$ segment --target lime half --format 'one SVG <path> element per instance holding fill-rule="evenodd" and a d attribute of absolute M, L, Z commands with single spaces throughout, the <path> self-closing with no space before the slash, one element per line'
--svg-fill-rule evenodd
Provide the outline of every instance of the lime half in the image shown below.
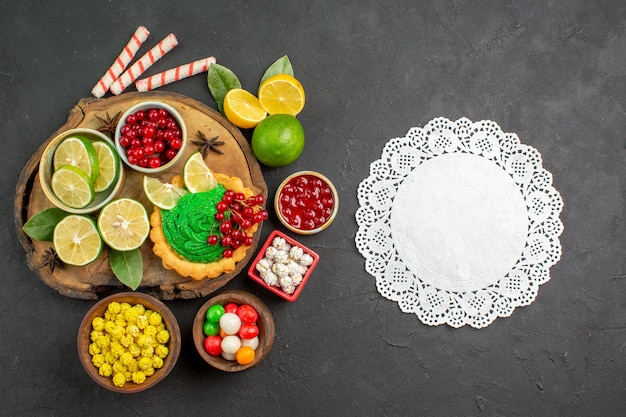
<path fill-rule="evenodd" d="M 86 265 L 97 259 L 102 250 L 103 244 L 94 220 L 88 217 L 80 215 L 69 215 L 60 221 L 55 227 L 53 235 L 53 244 L 59 258 L 65 263 L 70 265 L 81 266 Z"/>
<path fill-rule="evenodd" d="M 144 176 L 143 183 L 143 189 L 149 201 L 156 206 L 165 210 L 170 210 L 175 207 L 179 199 L 184 195 L 188 193 L 185 189 L 177 187 L 170 183 L 163 183 L 156 178 Z"/>
<path fill-rule="evenodd" d="M 59 144 L 54 153 L 53 160 L 53 167 L 55 171 L 62 166 L 67 165 L 73 166 L 78 168 L 85 172 L 92 182 L 95 182 L 99 174 L 99 165 L 97 153 L 91 141 L 85 137 L 79 136 L 71 136 L 66 138 Z"/>
<path fill-rule="evenodd" d="M 189 156 L 183 168 L 183 178 L 185 186 L 191 193 L 204 192 L 209 191 L 217 187 L 218 183 L 211 172 L 209 168 L 206 164 L 201 153 L 197 151 Z"/>
<path fill-rule="evenodd" d="M 53 192 L 60 201 L 70 207 L 75 208 L 83 208 L 90 204 L 95 199 L 95 192 L 90 178 L 80 169 L 74 166 L 68 165 L 61 165 L 52 176 L 50 185 Z"/>
<path fill-rule="evenodd" d="M 149 219 L 146 210 L 142 204 L 134 199 L 126 198 L 122 198 L 112 201 L 103 207 L 98 217 L 97 226 L 101 236 L 105 243 L 113 249 L 120 251 L 126 251 L 135 249 L 141 246 L 149 235 L 150 229 Z"/>
<path fill-rule="evenodd" d="M 113 146 L 104 141 L 95 141 L 92 143 L 96 153 L 99 166 L 99 174 L 94 184 L 94 188 L 95 192 L 102 192 L 108 190 L 115 182 L 118 178 L 121 167 L 119 158 L 116 151 Z"/>

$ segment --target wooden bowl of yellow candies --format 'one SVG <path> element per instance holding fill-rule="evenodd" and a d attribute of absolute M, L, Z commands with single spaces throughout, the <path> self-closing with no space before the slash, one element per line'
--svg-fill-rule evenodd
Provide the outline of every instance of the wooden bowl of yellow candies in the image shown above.
<path fill-rule="evenodd" d="M 161 301 L 147 294 L 136 292 L 123 292 L 106 297 L 99 301 L 90 309 L 81 322 L 77 340 L 78 352 L 81 363 L 88 375 L 101 386 L 109 390 L 120 393 L 134 393 L 146 390 L 163 380 L 172 370 L 176 363 L 181 350 L 181 338 L 179 326 L 173 314 Z"/>

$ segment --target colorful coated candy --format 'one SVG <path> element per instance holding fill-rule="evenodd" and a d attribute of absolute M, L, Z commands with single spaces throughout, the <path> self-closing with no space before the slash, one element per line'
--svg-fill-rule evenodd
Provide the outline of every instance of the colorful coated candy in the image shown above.
<path fill-rule="evenodd" d="M 222 339 L 221 346 L 222 352 L 234 354 L 238 351 L 241 346 L 241 342 L 240 338 L 234 335 L 229 335 Z"/>
<path fill-rule="evenodd" d="M 241 320 L 237 314 L 233 313 L 226 313 L 220 317 L 219 323 L 222 330 L 228 335 L 233 335 L 237 334 L 241 326 Z"/>
<path fill-rule="evenodd" d="M 243 323 L 255 323 L 258 319 L 258 314 L 256 310 L 251 306 L 247 304 L 244 304 L 239 307 L 236 313 L 240 318 Z"/>
<path fill-rule="evenodd" d="M 255 308 L 247 304 L 239 305 L 233 303 L 228 303 L 224 306 L 217 304 L 212 306 L 206 311 L 203 331 L 206 336 L 204 343 L 204 349 L 210 356 L 219 356 L 230 361 L 236 361 L 241 365 L 246 365 L 252 363 L 256 356 L 256 350 L 259 345 L 259 329 L 256 323 L 259 316 Z"/>
<path fill-rule="evenodd" d="M 219 322 L 221 317 L 225 314 L 225 309 L 222 305 L 218 304 L 216 304 L 207 309 L 206 316 L 206 320 L 210 322 Z"/>
<path fill-rule="evenodd" d="M 204 348 L 207 353 L 212 356 L 219 356 L 221 353 L 221 347 L 222 339 L 218 336 L 208 336 L 204 342 Z"/>
<path fill-rule="evenodd" d="M 206 320 L 205 321 L 203 327 L 203 331 L 206 337 L 207 336 L 214 336 L 219 335 L 219 323 Z"/>

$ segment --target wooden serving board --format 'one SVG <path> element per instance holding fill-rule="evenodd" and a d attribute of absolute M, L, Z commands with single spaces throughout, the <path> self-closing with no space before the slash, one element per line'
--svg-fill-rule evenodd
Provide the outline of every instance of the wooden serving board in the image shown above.
<path fill-rule="evenodd" d="M 53 206 L 43 193 L 38 176 L 39 161 L 46 146 L 53 138 L 64 131 L 79 127 L 96 129 L 101 125 L 95 116 L 106 117 L 106 111 L 112 117 L 118 112 L 124 113 L 129 107 L 141 101 L 154 100 L 165 102 L 175 108 L 182 116 L 186 124 L 189 139 L 199 139 L 197 132 L 201 131 L 209 138 L 216 136 L 226 144 L 219 147 L 223 154 L 211 152 L 204 158 L 213 171 L 241 178 L 245 186 L 267 197 L 267 188 L 259 165 L 245 137 L 217 111 L 188 97 L 174 93 L 149 92 L 145 93 L 128 93 L 104 99 L 85 98 L 80 100 L 71 110 L 66 124 L 51 135 L 30 159 L 22 171 L 16 190 L 14 217 L 17 235 L 26 252 L 28 266 L 41 277 L 43 282 L 65 296 L 84 299 L 97 299 L 109 292 L 126 288 L 115 277 L 110 268 L 106 248 L 98 259 L 89 265 L 81 267 L 67 266 L 57 267 L 52 274 L 48 267 L 41 267 L 44 260 L 45 251 L 52 247 L 52 243 L 32 240 L 22 230 L 24 223 L 36 213 Z M 161 260 L 152 253 L 152 243 L 149 238 L 140 249 L 143 258 L 144 268 L 143 280 L 139 291 L 147 292 L 161 299 L 188 299 L 206 296 L 225 285 L 242 270 L 253 256 L 258 244 L 261 232 L 261 226 L 254 236 L 254 245 L 247 250 L 246 258 L 237 264 L 234 271 L 213 279 L 195 280 L 179 276 L 175 271 L 166 270 L 162 267 Z M 143 174 L 126 167 L 126 181 L 120 196 L 132 197 L 143 203 L 150 214 L 154 206 L 146 199 L 142 186 Z M 176 166 L 154 176 L 167 183 L 174 175 L 182 173 L 182 167 L 188 155 L 197 150 L 198 146 L 189 142 L 184 156 Z"/>

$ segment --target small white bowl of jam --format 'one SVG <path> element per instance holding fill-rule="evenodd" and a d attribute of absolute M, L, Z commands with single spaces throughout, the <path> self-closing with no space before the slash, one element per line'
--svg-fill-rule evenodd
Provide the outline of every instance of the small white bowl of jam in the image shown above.
<path fill-rule="evenodd" d="M 338 193 L 330 180 L 320 173 L 312 171 L 299 171 L 287 177 L 277 189 L 274 202 L 276 214 L 283 225 L 293 232 L 304 235 L 309 235 L 317 233 L 327 228 L 333 222 L 338 210 Z"/>

